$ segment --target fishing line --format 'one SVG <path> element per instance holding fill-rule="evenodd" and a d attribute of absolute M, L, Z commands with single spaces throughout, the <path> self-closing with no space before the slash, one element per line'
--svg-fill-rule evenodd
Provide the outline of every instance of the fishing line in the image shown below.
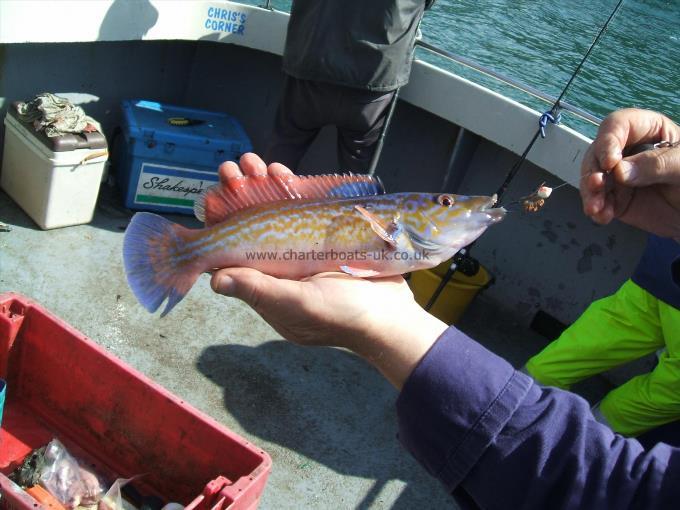
<path fill-rule="evenodd" d="M 536 195 L 536 191 L 530 195 L 522 197 L 507 203 L 504 203 L 502 206 L 507 209 L 510 206 L 521 203 L 526 200 L 530 199 L 534 195 Z M 554 187 L 548 188 L 551 193 L 569 184 L 568 182 L 564 182 Z M 593 174 L 588 172 L 588 174 L 582 175 L 579 182 L 585 178 Z M 538 188 L 544 187 L 545 182 Z"/>
<path fill-rule="evenodd" d="M 625 1 L 619 0 L 615 7 L 593 41 L 550 110 L 542 114 L 539 120 L 539 127 L 517 162 L 513 165 L 496 193 L 497 201 L 494 207 L 499 207 L 501 199 L 512 181 L 517 174 L 539 136 L 546 138 L 545 129 L 548 123 L 559 124 L 561 119 L 561 101 L 592 52 L 597 45 Z M 465 263 L 466 259 L 470 259 L 469 252 L 474 242 L 459 251 L 453 258 L 453 262 L 442 279 L 424 309 L 429 311 L 461 263 Z M 557 187 L 562 187 L 565 183 Z"/>
<path fill-rule="evenodd" d="M 496 193 L 498 197 L 499 202 L 510 183 L 515 176 L 526 159 L 529 152 L 539 137 L 545 138 L 545 128 L 548 122 L 555 124 L 559 123 L 561 115 L 561 100 L 565 95 L 595 47 L 598 43 L 625 0 L 619 0 L 619 1 L 607 20 L 600 30 L 569 79 L 567 83 L 553 105 L 550 111 L 546 112 L 541 116 L 538 129 L 520 158 L 511 169 Z"/>

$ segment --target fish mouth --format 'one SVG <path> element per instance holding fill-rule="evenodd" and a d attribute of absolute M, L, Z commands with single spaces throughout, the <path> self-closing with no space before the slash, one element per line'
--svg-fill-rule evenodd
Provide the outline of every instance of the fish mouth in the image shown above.
<path fill-rule="evenodd" d="M 507 212 L 506 208 L 500 207 L 494 207 L 496 204 L 498 199 L 496 194 L 494 194 L 479 208 L 478 212 L 485 214 L 489 220 L 493 223 L 497 222 L 502 220 Z"/>

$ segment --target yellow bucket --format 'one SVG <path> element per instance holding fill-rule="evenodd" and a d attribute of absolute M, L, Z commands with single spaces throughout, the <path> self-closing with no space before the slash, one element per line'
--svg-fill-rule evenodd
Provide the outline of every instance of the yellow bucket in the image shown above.
<path fill-rule="evenodd" d="M 478 273 L 472 276 L 467 276 L 457 270 L 451 279 L 445 286 L 441 293 L 429 311 L 433 315 L 448 324 L 455 324 L 460 318 L 472 300 L 480 290 L 486 287 L 491 281 L 491 274 L 480 264 Z M 449 260 L 432 269 L 413 272 L 408 280 L 411 289 L 418 304 L 425 307 L 452 263 Z"/>

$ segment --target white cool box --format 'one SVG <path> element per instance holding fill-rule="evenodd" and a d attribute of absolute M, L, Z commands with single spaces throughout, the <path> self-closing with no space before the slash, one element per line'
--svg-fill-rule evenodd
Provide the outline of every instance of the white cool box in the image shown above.
<path fill-rule="evenodd" d="M 19 121 L 13 111 L 15 107 L 11 106 L 4 120 L 5 131 L 3 161 L 0 171 L 0 186 L 43 230 L 86 223 L 92 220 L 100 184 L 108 156 L 106 141 L 101 133 L 85 133 L 78 135 L 66 135 L 57 139 L 49 139 L 43 134 L 35 133 L 31 126 Z"/>

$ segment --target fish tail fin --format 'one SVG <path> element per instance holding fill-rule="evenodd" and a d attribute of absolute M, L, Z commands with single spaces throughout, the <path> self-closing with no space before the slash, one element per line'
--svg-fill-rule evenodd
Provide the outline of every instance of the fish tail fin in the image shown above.
<path fill-rule="evenodd" d="M 123 246 L 124 267 L 129 285 L 139 302 L 151 313 L 155 312 L 167 297 L 167 303 L 161 317 L 165 316 L 176 304 L 180 302 L 197 280 L 201 272 L 189 257 L 185 257 L 187 237 L 190 230 L 155 214 L 142 212 L 135 214 L 126 230 Z"/>

